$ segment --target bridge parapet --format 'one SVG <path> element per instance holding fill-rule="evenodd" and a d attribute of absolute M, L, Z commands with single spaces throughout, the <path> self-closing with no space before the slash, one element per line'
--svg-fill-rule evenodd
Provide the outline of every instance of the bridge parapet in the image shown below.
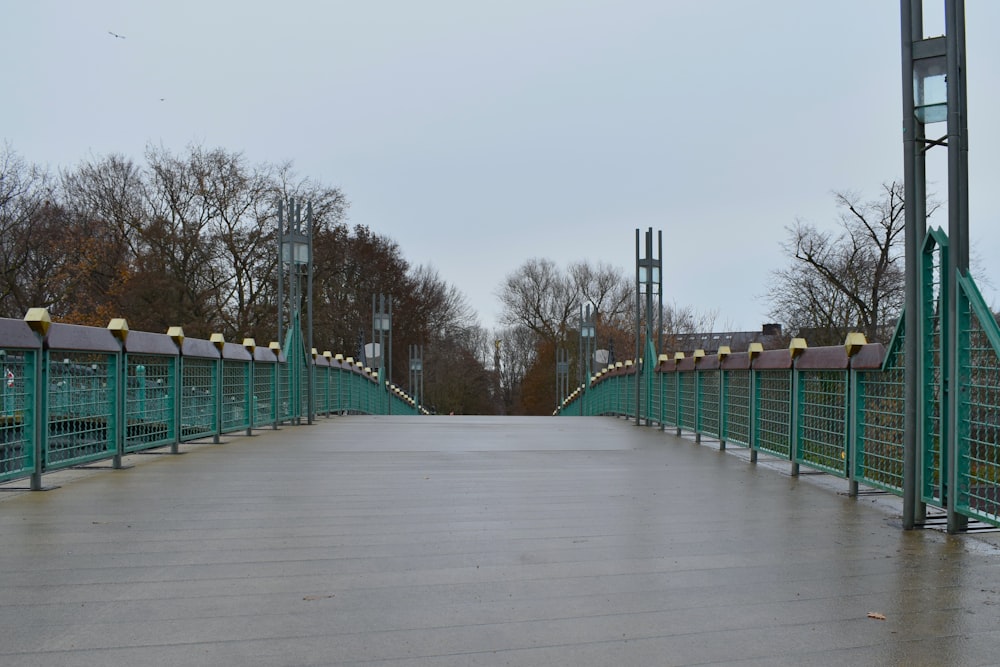
<path fill-rule="evenodd" d="M 176 454 L 179 443 L 209 440 L 219 444 L 223 435 L 291 424 L 310 408 L 306 402 L 290 399 L 313 392 L 316 414 L 384 413 L 417 414 L 416 404 L 400 388 L 385 385 L 340 355 L 316 354 L 304 362 L 313 365 L 313 384 L 292 392 L 290 364 L 278 346 L 257 346 L 250 338 L 239 344 L 215 336 L 210 340 L 186 337 L 178 326 L 163 334 L 129 330 L 124 319 L 116 319 L 106 328 L 51 322 L 44 309 L 32 309 L 24 320 L 0 318 L 0 366 L 4 375 L 0 391 L 0 483 L 30 477 L 32 489 L 41 489 L 43 473 L 110 459 L 114 467 L 121 467 L 124 454 L 168 446 Z"/>

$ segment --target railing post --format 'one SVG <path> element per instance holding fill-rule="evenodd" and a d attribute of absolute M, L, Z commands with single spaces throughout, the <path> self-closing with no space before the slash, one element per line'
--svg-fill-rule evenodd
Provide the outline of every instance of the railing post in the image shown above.
<path fill-rule="evenodd" d="M 700 444 L 702 435 L 701 430 L 702 426 L 701 422 L 702 416 L 702 383 L 701 370 L 698 363 L 704 358 L 704 350 L 699 349 L 694 351 L 694 368 L 693 372 L 694 376 L 693 387 L 694 396 L 693 409 L 693 426 L 695 433 L 695 443 Z"/>
<path fill-rule="evenodd" d="M 125 449 L 125 443 L 128 432 L 127 410 L 126 406 L 128 390 L 128 360 L 125 344 L 128 333 L 127 321 L 122 318 L 111 319 L 108 327 L 118 344 L 119 349 L 115 356 L 116 369 L 115 373 L 108 373 L 109 377 L 114 376 L 116 384 L 115 389 L 113 418 L 116 427 L 115 438 L 115 453 L 112 460 L 112 468 L 121 470 Z M 140 383 L 145 381 L 141 378 L 136 378 Z M 108 424 L 106 428 L 111 428 L 112 424 Z"/>
<path fill-rule="evenodd" d="M 726 358 L 731 354 L 731 350 L 729 346 L 720 346 L 717 353 L 719 360 L 719 419 L 720 451 L 726 450 L 726 440 L 728 436 L 728 418 L 729 376 L 728 371 L 722 367 Z"/>
<path fill-rule="evenodd" d="M 791 418 L 789 425 L 789 455 L 791 462 L 791 472 L 792 476 L 798 476 L 800 471 L 800 462 L 802 454 L 802 416 L 801 407 L 803 390 L 798 363 L 801 354 L 807 347 L 806 341 L 802 338 L 794 338 L 789 345 L 789 353 L 791 357 L 790 377 Z"/>
<path fill-rule="evenodd" d="M 213 371 L 212 385 L 214 393 L 213 399 L 214 411 L 214 426 L 213 443 L 218 445 L 221 441 L 223 414 L 224 374 L 225 366 L 223 350 L 225 344 L 224 337 L 220 334 L 216 333 L 211 335 L 210 340 L 217 350 L 218 356 L 213 362 L 212 367 Z"/>
<path fill-rule="evenodd" d="M 33 390 L 34 410 L 33 447 L 34 451 L 34 463 L 30 481 L 30 490 L 35 491 L 42 490 L 42 476 L 45 469 L 45 458 L 48 446 L 48 421 L 49 351 L 44 344 L 51 322 L 49 314 L 44 308 L 31 308 L 25 316 L 24 320 L 37 337 L 39 344 L 32 376 L 39 379 Z"/>
<path fill-rule="evenodd" d="M 758 413 L 759 396 L 760 392 L 758 372 L 755 367 L 755 361 L 757 357 L 764 349 L 761 343 L 751 343 L 748 349 L 748 355 L 750 359 L 750 366 L 749 389 L 750 395 L 748 437 L 748 446 L 750 450 L 750 463 L 756 463 L 758 459 L 758 436 L 759 432 Z"/>

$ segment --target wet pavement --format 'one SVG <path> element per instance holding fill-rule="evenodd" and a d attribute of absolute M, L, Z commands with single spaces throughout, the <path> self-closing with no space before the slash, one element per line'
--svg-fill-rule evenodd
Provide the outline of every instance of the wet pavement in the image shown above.
<path fill-rule="evenodd" d="M 45 476 L 54 491 L 0 493 L 0 665 L 51 665 L 464 665 L 1000 665 L 1000 550 L 996 534 L 949 536 L 935 530 L 902 531 L 896 499 L 878 494 L 848 498 L 844 481 L 816 475 L 789 476 L 787 463 L 748 464 L 745 450 L 725 452 L 613 418 L 344 417 L 182 448 L 184 455 L 135 455 L 132 469 L 71 471 Z"/>

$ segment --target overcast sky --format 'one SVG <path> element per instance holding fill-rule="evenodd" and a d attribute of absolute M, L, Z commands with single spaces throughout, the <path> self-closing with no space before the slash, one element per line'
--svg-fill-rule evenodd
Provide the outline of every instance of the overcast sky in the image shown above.
<path fill-rule="evenodd" d="M 897 0 L 685 0 L 465 0 L 381 1 L 0 0 L 1 135 L 25 160 L 61 169 L 90 157 L 119 152 L 140 161 L 147 143 L 179 151 L 192 144 L 243 152 L 252 162 L 293 162 L 299 175 L 342 188 L 351 203 L 350 219 L 397 240 L 410 264 L 432 264 L 444 279 L 463 290 L 485 326 L 493 327 L 500 312 L 495 294 L 504 277 L 531 257 L 549 257 L 563 267 L 576 260 L 603 261 L 633 274 L 635 228 L 663 230 L 665 300 L 718 314 L 717 328 L 756 330 L 769 317 L 765 295 L 771 269 L 785 264 L 779 244 L 796 218 L 831 227 L 837 215 L 830 192 L 852 190 L 874 198 L 882 183 L 902 178 L 899 5 Z M 1000 183 L 997 67 L 1000 63 L 1000 1 L 967 0 L 971 235 L 987 300 L 996 303 L 1000 272 L 1000 214 L 995 199 Z M 932 190 L 945 194 L 944 149 L 931 154 Z M 943 0 L 926 3 L 928 34 L 943 33 Z"/>

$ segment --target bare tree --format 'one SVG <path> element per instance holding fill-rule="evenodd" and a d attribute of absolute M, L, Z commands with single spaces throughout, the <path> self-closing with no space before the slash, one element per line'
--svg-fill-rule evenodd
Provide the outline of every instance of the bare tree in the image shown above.
<path fill-rule="evenodd" d="M 514 326 L 494 331 L 495 372 L 500 400 L 504 414 L 522 414 L 521 393 L 522 382 L 537 357 L 538 336 L 535 332 L 524 326 Z"/>
<path fill-rule="evenodd" d="M 579 313 L 580 295 L 578 286 L 549 259 L 531 258 L 518 269 L 507 276 L 497 293 L 502 305 L 501 321 L 508 326 L 523 326 L 534 332 L 540 337 L 554 343 L 565 336 L 571 321 Z"/>
<path fill-rule="evenodd" d="M 575 289 L 584 305 L 590 304 L 593 312 L 600 314 L 602 322 L 609 323 L 627 320 L 631 322 L 631 317 L 634 306 L 634 291 L 629 279 L 622 270 L 601 262 L 593 266 L 584 260 L 570 265 L 568 272 Z"/>
<path fill-rule="evenodd" d="M 46 304 L 35 301 L 50 290 L 38 283 L 45 280 L 52 270 L 52 257 L 44 249 L 54 241 L 46 230 L 39 229 L 40 223 L 52 218 L 45 214 L 46 208 L 55 195 L 52 179 L 46 171 L 29 164 L 5 142 L 0 148 L 0 315 L 8 317 L 21 317 L 29 306 Z"/>
<path fill-rule="evenodd" d="M 840 343 L 848 331 L 863 331 L 870 340 L 886 340 L 902 307 L 904 284 L 902 249 L 904 203 L 902 182 L 883 183 L 881 197 L 866 201 L 854 192 L 835 192 L 834 197 L 838 210 L 837 231 L 824 231 L 801 220 L 788 229 L 789 239 L 781 246 L 791 262 L 788 267 L 774 271 L 768 298 L 772 306 L 771 315 L 791 330 L 804 334 L 815 344 Z M 928 206 L 928 215 L 936 210 L 936 203 Z"/>

